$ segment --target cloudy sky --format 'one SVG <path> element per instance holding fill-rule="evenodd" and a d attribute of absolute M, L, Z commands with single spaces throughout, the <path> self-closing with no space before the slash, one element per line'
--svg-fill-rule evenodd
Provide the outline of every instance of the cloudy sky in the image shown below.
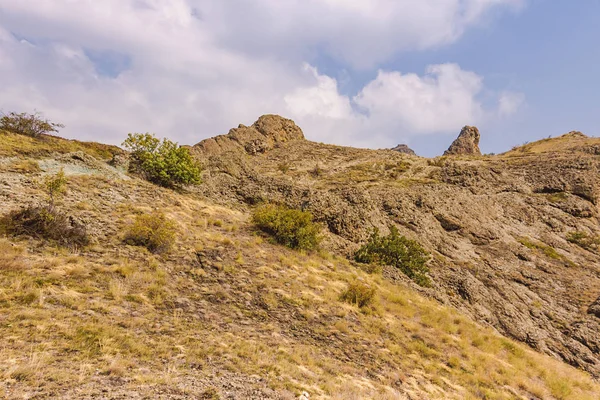
<path fill-rule="evenodd" d="M 187 145 L 224 132 L 240 123 L 251 124 L 261 114 L 276 113 L 296 120 L 310 140 L 379 149 L 406 142 L 423 156 L 440 155 L 466 123 L 481 129 L 483 152 L 502 152 L 517 144 L 578 129 L 590 135 L 600 134 L 600 0 L 503 0 L 0 0 L 0 109 L 4 111 L 41 111 L 50 119 L 68 125 L 60 134 L 68 137 L 119 144 L 129 132 L 153 132 Z"/>

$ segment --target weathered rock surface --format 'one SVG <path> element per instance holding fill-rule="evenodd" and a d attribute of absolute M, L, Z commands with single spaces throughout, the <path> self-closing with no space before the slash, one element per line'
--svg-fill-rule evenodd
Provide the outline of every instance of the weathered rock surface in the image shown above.
<path fill-rule="evenodd" d="M 263 115 L 254 124 L 248 127 L 240 124 L 237 128 L 231 129 L 227 135 L 222 135 L 207 139 L 201 142 L 194 147 L 196 151 L 205 155 L 215 156 L 228 151 L 241 151 L 251 155 L 262 153 L 272 149 L 279 144 L 291 141 L 305 139 L 302 130 L 291 120 L 275 115 Z"/>
<path fill-rule="evenodd" d="M 444 155 L 481 155 L 481 152 L 479 148 L 480 134 L 478 128 L 471 126 L 465 126 L 461 131 L 458 137 L 444 153 Z"/>
<path fill-rule="evenodd" d="M 445 304 L 451 304 L 481 322 L 491 325 L 504 334 L 524 342 L 536 349 L 600 376 L 600 321 L 597 297 L 600 292 L 600 255 L 566 241 L 569 232 L 581 231 L 600 236 L 600 223 L 597 202 L 600 185 L 600 159 L 587 149 L 600 144 L 600 140 L 573 135 L 541 141 L 502 155 L 473 159 L 448 158 L 437 161 L 416 158 L 409 160 L 399 153 L 332 146 L 301 140 L 289 140 L 253 157 L 239 157 L 238 150 L 222 151 L 218 157 L 201 157 L 206 166 L 203 195 L 235 207 L 271 201 L 309 210 L 327 229 L 325 245 L 331 251 L 350 255 L 367 238 L 373 226 L 385 232 L 390 224 L 396 225 L 403 234 L 421 242 L 433 255 L 431 265 L 434 287 L 424 291 Z M 477 128 L 466 127 L 450 150 L 450 154 L 479 154 Z M 284 162 L 290 167 L 284 173 L 277 167 Z M 315 165 L 319 165 L 323 173 L 312 175 Z"/>
<path fill-rule="evenodd" d="M 404 144 L 398 144 L 398 145 L 390 150 L 395 151 L 396 151 L 400 153 L 412 155 L 416 155 L 416 154 L 408 145 Z"/>

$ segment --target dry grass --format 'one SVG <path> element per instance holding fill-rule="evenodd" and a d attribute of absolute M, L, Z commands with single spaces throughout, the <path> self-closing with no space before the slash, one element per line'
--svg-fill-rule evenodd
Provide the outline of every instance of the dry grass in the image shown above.
<path fill-rule="evenodd" d="M 392 284 L 375 271 L 363 272 L 344 259 L 325 253 L 303 254 L 264 241 L 252 232 L 248 214 L 213 205 L 138 181 L 124 182 L 79 178 L 68 196 L 86 196 L 85 208 L 73 200 L 74 211 L 84 213 L 94 226 L 96 244 L 75 253 L 67 249 L 40 246 L 37 241 L 17 242 L 0 238 L 0 395 L 44 394 L 53 397 L 85 397 L 100 389 L 129 390 L 152 398 L 158 391 L 179 390 L 190 398 L 218 395 L 232 374 L 250 385 L 249 377 L 260 376 L 267 387 L 294 397 L 306 389 L 313 399 L 394 399 L 406 393 L 429 399 L 511 399 L 515 398 L 596 399 L 600 388 L 588 375 L 501 336 L 477 324 L 452 309 L 419 295 L 406 286 Z M 142 248 L 124 246 L 119 235 L 134 217 L 150 210 L 150 205 L 177 221 L 180 231 L 169 257 L 158 258 Z M 351 284 L 359 281 L 376 291 L 375 301 L 362 309 L 339 299 Z M 119 193 L 135 193 L 135 198 L 101 196 L 107 189 Z M 196 257 L 199 250 L 205 255 L 201 261 Z"/>
<path fill-rule="evenodd" d="M 43 157 L 51 155 L 53 153 L 66 153 L 82 151 L 91 155 L 99 159 L 110 160 L 114 154 L 125 153 L 119 147 L 91 142 L 82 142 L 74 140 L 69 140 L 49 135 L 43 135 L 37 138 L 16 134 L 4 131 L 0 131 L 0 156 L 7 157 L 21 156 L 32 157 Z"/>
<path fill-rule="evenodd" d="M 520 146 L 516 146 L 510 151 L 502 154 L 508 156 L 517 156 L 525 154 L 536 154 L 552 152 L 566 151 L 578 149 L 587 146 L 598 145 L 600 142 L 598 138 L 579 136 L 574 136 L 570 134 L 566 134 L 558 137 L 550 138 L 550 137 L 533 142 L 524 144 Z"/>

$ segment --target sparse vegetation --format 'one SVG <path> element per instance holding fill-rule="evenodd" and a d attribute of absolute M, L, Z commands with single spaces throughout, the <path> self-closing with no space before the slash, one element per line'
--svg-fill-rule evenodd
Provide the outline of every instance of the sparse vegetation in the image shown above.
<path fill-rule="evenodd" d="M 200 167 L 191 155 L 188 149 L 177 144 L 165 138 L 161 141 L 152 134 L 129 134 L 127 139 L 123 142 L 123 146 L 131 151 L 131 160 L 129 166 L 130 172 L 141 175 L 144 179 L 165 187 L 178 187 L 183 185 L 196 184 L 200 183 L 201 179 L 200 175 L 201 171 Z"/>
<path fill-rule="evenodd" d="M 156 211 L 149 214 L 142 214 L 137 216 L 134 222 L 129 228 L 125 236 L 125 243 L 137 246 L 141 246 L 147 248 L 150 252 L 160 254 L 169 252 L 176 240 L 177 228 L 175 222 L 168 218 L 164 213 Z"/>
<path fill-rule="evenodd" d="M 8 167 L 8 171 L 26 174 L 33 174 L 41 172 L 41 170 L 38 162 L 29 159 L 27 160 L 22 160 L 14 162 Z"/>
<path fill-rule="evenodd" d="M 11 112 L 7 114 L 0 114 L 0 130 L 2 130 L 18 134 L 37 138 L 43 135 L 58 132 L 60 128 L 64 128 L 64 125 L 59 123 L 55 123 L 43 118 L 43 117 L 40 113 L 36 112 L 32 114 L 26 113 L 21 113 Z"/>
<path fill-rule="evenodd" d="M 596 252 L 600 249 L 600 236 L 592 236 L 585 232 L 579 231 L 575 231 L 567 233 L 567 240 L 571 243 L 575 244 L 589 251 Z"/>
<path fill-rule="evenodd" d="M 254 224 L 263 231 L 273 236 L 277 242 L 293 249 L 310 250 L 317 248 L 320 241 L 320 227 L 313 220 L 312 214 L 308 212 L 270 204 L 266 204 L 259 207 L 254 211 L 252 219 Z"/>
<path fill-rule="evenodd" d="M 561 259 L 561 257 L 556 251 L 553 247 L 548 246 L 542 243 L 535 242 L 528 238 L 524 237 L 521 237 L 517 239 L 521 244 L 530 249 L 540 251 L 549 258 L 557 260 Z"/>
<path fill-rule="evenodd" d="M 324 173 L 324 171 L 322 167 L 318 164 L 316 164 L 312 170 L 310 172 L 311 175 L 316 178 L 322 176 Z"/>
<path fill-rule="evenodd" d="M 341 300 L 357 306 L 361 308 L 365 307 L 373 303 L 375 297 L 376 289 L 365 284 L 360 282 L 354 282 L 349 284 L 348 288 L 341 294 L 340 298 Z"/>
<path fill-rule="evenodd" d="M 61 245 L 68 246 L 84 246 L 90 243 L 85 225 L 75 220 L 70 216 L 60 211 L 55 207 L 51 205 L 42 205 L 40 206 L 29 206 L 17 211 L 12 212 L 4 217 L 3 225 L 6 232 L 14 236 L 19 236 L 24 235 L 40 239 L 52 240 Z"/>
<path fill-rule="evenodd" d="M 55 201 L 66 193 L 67 187 L 67 180 L 62 170 L 56 174 L 47 176 L 43 183 L 43 187 L 48 197 L 46 205 L 31 205 L 10 213 L 3 218 L 2 225 L 6 233 L 16 236 L 22 235 L 54 241 L 63 246 L 85 246 L 90 242 L 85 225 L 77 221 L 71 216 L 56 207 Z"/>
<path fill-rule="evenodd" d="M 108 160 L 112 159 L 114 155 L 123 154 L 125 151 L 115 146 L 92 142 L 83 142 L 75 140 L 69 140 L 49 135 L 43 137 L 43 139 L 26 136 L 7 131 L 0 130 L 0 157 L 46 157 L 56 153 L 63 154 L 80 151 L 90 155 L 100 160 Z"/>
<path fill-rule="evenodd" d="M 390 265 L 399 269 L 421 286 L 426 286 L 430 285 L 430 279 L 427 274 L 429 270 L 427 264 L 429 256 L 425 249 L 417 242 L 400 235 L 398 230 L 395 226 L 390 226 L 390 233 L 386 236 L 380 236 L 378 229 L 374 229 L 367 243 L 360 248 L 355 254 L 356 261 L 363 263 L 371 263 L 381 265 Z"/>
<path fill-rule="evenodd" d="M 283 173 L 283 174 L 287 174 L 291 167 L 291 163 L 286 161 L 279 163 L 277 167 L 279 171 Z"/>
<path fill-rule="evenodd" d="M 563 203 L 567 201 L 568 197 L 567 193 L 563 192 L 554 192 L 556 193 L 551 193 L 547 194 L 547 198 L 549 202 L 556 203 Z"/>

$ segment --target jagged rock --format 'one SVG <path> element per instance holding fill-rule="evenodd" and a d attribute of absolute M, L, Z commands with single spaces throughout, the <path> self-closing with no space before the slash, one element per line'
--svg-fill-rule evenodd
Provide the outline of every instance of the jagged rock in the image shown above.
<path fill-rule="evenodd" d="M 416 155 L 416 154 L 408 145 L 404 144 L 398 144 L 398 145 L 390 150 L 395 151 L 405 154 L 414 155 Z"/>
<path fill-rule="evenodd" d="M 480 134 L 478 128 L 471 126 L 465 126 L 461 131 L 458 137 L 444 153 L 444 155 L 481 155 L 481 152 L 479 148 Z"/>
<path fill-rule="evenodd" d="M 278 144 L 291 141 L 304 139 L 304 135 L 301 129 L 292 120 L 276 115 L 263 115 L 250 127 L 240 124 L 237 128 L 231 129 L 227 135 L 222 135 L 204 140 L 194 146 L 195 152 L 207 156 L 215 156 L 228 151 L 242 151 L 248 154 L 253 155 L 260 154 L 272 149 Z"/>

